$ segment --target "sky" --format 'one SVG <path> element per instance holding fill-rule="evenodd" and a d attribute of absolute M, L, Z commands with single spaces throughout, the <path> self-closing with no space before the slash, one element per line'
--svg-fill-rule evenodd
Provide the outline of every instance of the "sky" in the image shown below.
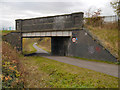
<path fill-rule="evenodd" d="M 91 7 L 91 12 L 93 12 L 100 8 L 102 10 L 101 15 L 102 16 L 108 16 L 115 15 L 114 11 L 110 4 L 110 2 L 113 0 L 0 0 L 0 30 L 4 29 L 8 29 L 10 26 L 14 31 L 15 27 L 15 20 L 18 19 L 34 18 L 37 17 L 50 16 L 66 14 L 68 14 L 76 12 L 84 12 L 84 17 L 85 15 L 85 14 Z"/>

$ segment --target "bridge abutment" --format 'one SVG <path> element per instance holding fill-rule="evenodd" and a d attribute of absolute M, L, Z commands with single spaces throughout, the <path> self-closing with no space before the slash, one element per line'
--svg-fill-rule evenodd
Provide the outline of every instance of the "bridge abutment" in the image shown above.
<path fill-rule="evenodd" d="M 19 32 L 12 32 L 8 34 L 3 36 L 2 39 L 7 42 L 11 44 L 14 48 L 16 48 L 17 51 L 22 51 L 22 40 L 21 33 Z"/>
<path fill-rule="evenodd" d="M 72 56 L 84 58 L 100 60 L 107 61 L 115 62 L 117 61 L 116 57 L 115 57 L 106 49 L 105 49 L 103 45 L 101 45 L 99 41 L 96 40 L 98 39 L 93 38 L 92 35 L 85 30 L 84 29 L 82 30 L 74 30 L 72 31 L 72 35 L 70 36 L 51 36 L 51 54 L 57 56 Z M 22 37 L 20 32 L 12 32 L 8 34 L 4 36 L 3 35 L 3 40 L 7 41 L 8 42 L 19 51 L 22 51 L 22 38 L 25 38 L 23 37 Z M 36 36 L 36 38 L 40 38 L 42 36 Z M 35 36 L 34 37 L 35 39 Z"/>

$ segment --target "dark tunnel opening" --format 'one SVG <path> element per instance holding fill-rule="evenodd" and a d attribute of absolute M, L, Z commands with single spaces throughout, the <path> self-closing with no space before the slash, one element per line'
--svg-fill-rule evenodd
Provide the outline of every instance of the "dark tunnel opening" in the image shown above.
<path fill-rule="evenodd" d="M 22 51 L 25 56 L 39 55 L 43 56 L 41 55 L 45 56 L 44 55 L 61 56 L 67 56 L 68 54 L 69 47 L 69 43 L 70 37 L 40 37 L 38 38 L 23 38 L 22 41 L 23 42 L 22 45 L 23 48 Z"/>

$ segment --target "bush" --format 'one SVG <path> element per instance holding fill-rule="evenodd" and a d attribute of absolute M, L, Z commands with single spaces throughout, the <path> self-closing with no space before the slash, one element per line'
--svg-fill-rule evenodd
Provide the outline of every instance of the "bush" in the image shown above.
<path fill-rule="evenodd" d="M 2 68 L 2 72 L 3 70 L 2 75 L 2 87 L 5 88 L 23 88 L 23 83 L 20 78 L 21 74 L 20 73 L 17 69 L 16 63 L 7 61 L 4 61 L 3 59 L 2 63 L 3 61 Z"/>
<path fill-rule="evenodd" d="M 16 53 L 16 50 L 11 47 L 9 43 L 3 41 L 2 44 L 2 87 L 5 88 L 22 88 L 24 84 L 23 85 L 23 80 L 22 75 L 19 71 L 18 69 L 20 68 L 17 66 L 19 66 L 18 62 L 19 64 L 19 59 L 18 55 L 19 55 L 17 51 Z"/>
<path fill-rule="evenodd" d="M 108 22 L 104 23 L 103 27 L 101 28 L 110 29 L 117 29 L 118 28 L 118 24 L 117 21 L 115 22 Z"/>
<path fill-rule="evenodd" d="M 103 22 L 102 17 L 90 17 L 92 18 L 87 18 L 85 19 L 86 23 L 84 24 L 88 25 L 91 25 L 95 27 L 102 26 L 103 24 Z"/>

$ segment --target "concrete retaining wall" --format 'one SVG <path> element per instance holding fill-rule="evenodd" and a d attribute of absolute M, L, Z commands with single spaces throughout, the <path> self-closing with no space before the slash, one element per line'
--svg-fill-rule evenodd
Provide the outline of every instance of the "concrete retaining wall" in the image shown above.
<path fill-rule="evenodd" d="M 8 42 L 15 48 L 17 49 L 15 50 L 21 51 L 22 49 L 22 42 L 21 33 L 19 32 L 12 32 L 8 34 L 3 36 L 2 39 L 7 42 Z"/>
<path fill-rule="evenodd" d="M 72 35 L 73 33 L 73 35 L 71 39 L 70 40 L 68 46 L 69 44 L 68 53 L 69 51 L 68 56 L 74 56 L 84 58 L 93 59 L 107 61 L 116 62 L 117 60 L 111 53 L 100 44 L 97 40 L 93 39 L 91 35 L 84 30 L 79 30 L 77 31 L 73 31 Z M 76 42 L 74 43 L 72 40 L 72 38 L 75 38 L 73 37 L 77 38 Z"/>

